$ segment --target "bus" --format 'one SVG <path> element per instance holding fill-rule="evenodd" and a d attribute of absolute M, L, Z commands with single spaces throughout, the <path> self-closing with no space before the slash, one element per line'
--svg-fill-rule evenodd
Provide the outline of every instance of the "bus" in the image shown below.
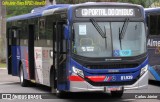
<path fill-rule="evenodd" d="M 147 22 L 148 30 L 148 39 L 147 44 L 148 48 L 149 66 L 150 64 L 149 71 L 149 80 L 151 80 L 160 81 L 160 62 L 159 64 L 160 58 L 160 8 L 145 8 L 146 22 Z"/>
<path fill-rule="evenodd" d="M 51 87 L 52 92 L 57 94 L 60 98 L 62 96 L 67 92 L 108 92 L 112 95 L 110 96 L 121 97 L 125 90 L 134 89 L 143 89 L 147 88 L 148 82 L 148 61 L 146 41 L 146 28 L 144 12 L 144 8 L 138 5 L 125 3 L 114 3 L 102 2 L 98 3 L 94 2 L 86 2 L 88 3 L 76 4 L 60 4 L 47 6 L 33 9 L 30 13 L 13 17 L 7 19 L 7 60 L 8 74 L 15 76 L 19 76 L 20 80 L 21 86 L 27 86 L 29 81 Z"/>

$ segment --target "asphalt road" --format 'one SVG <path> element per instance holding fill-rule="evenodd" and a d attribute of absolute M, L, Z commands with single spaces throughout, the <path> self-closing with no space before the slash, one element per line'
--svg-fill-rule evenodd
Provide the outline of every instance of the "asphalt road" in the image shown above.
<path fill-rule="evenodd" d="M 9 93 L 9 94 L 11 93 L 12 95 L 18 93 L 17 95 L 19 95 L 20 93 L 21 96 L 26 94 L 29 95 L 26 93 L 30 93 L 38 95 L 40 93 L 42 93 L 42 96 L 46 96 L 45 95 L 50 99 L 43 99 L 41 100 L 40 101 L 41 102 L 45 101 L 50 102 L 50 101 L 55 102 L 71 102 L 76 100 L 76 102 L 86 101 L 87 98 L 87 101 L 94 101 L 99 102 L 105 101 L 105 102 L 110 100 L 115 101 L 120 101 L 118 100 L 125 101 L 131 100 L 133 101 L 138 100 L 142 102 L 151 101 L 155 101 L 159 102 L 160 100 L 156 99 L 158 98 L 152 99 L 144 99 L 146 98 L 140 99 L 134 99 L 135 95 L 140 96 L 144 96 L 144 93 L 149 93 L 149 95 L 153 95 L 155 96 L 153 97 L 159 96 L 160 99 L 160 83 L 160 82 L 155 82 L 153 81 L 149 83 L 148 89 L 140 90 L 133 90 L 125 91 L 125 93 L 121 99 L 116 99 L 110 96 L 110 94 L 98 93 L 69 93 L 65 99 L 58 99 L 55 94 L 51 94 L 50 92 L 50 88 L 46 87 L 47 86 L 37 85 L 33 84 L 32 86 L 28 87 L 21 87 L 19 82 L 19 78 L 14 76 L 11 76 L 7 74 L 7 70 L 5 69 L 0 69 L 0 98 L 2 98 L 2 94 Z M 23 101 L 29 101 L 36 102 L 40 100 L 24 100 Z M 13 99 L 12 101 L 18 102 L 22 101 L 22 100 Z M 0 101 L 8 101 L 10 100 L 6 100 L 2 99 Z M 148 94 L 146 94 L 147 95 L 148 97 Z M 159 94 L 157 94 L 158 92 Z"/>

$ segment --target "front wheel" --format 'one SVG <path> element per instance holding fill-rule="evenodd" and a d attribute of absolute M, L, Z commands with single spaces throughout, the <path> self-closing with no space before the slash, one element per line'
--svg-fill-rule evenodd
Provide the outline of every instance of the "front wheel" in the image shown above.
<path fill-rule="evenodd" d="M 111 91 L 111 95 L 112 97 L 121 98 L 123 95 L 123 90 L 119 90 L 121 91 Z"/>
<path fill-rule="evenodd" d="M 22 87 L 24 87 L 28 86 L 28 82 L 25 78 L 24 80 L 24 74 L 23 67 L 24 66 L 20 65 L 20 69 L 19 73 L 20 83 Z"/>

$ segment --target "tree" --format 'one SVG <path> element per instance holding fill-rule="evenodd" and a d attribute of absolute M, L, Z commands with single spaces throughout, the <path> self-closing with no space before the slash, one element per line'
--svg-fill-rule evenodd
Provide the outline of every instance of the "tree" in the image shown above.
<path fill-rule="evenodd" d="M 45 6 L 43 5 L 17 5 L 9 6 L 11 5 L 6 5 L 7 13 L 7 17 L 16 16 L 14 15 L 19 15 L 23 14 L 30 13 L 32 9 L 40 6 Z M 27 0 L 6 0 L 8 1 L 12 1 L 16 2 L 17 1 L 24 2 Z M 34 0 L 34 2 L 37 1 L 42 2 L 40 1 L 45 1 L 43 0 Z"/>
<path fill-rule="evenodd" d="M 5 47 L 6 43 L 6 18 L 5 20 L 6 14 L 6 9 L 4 5 L 2 5 L 2 0 L 0 2 L 0 62 L 5 61 L 6 55 L 5 57 L 6 53 L 6 45 Z"/>

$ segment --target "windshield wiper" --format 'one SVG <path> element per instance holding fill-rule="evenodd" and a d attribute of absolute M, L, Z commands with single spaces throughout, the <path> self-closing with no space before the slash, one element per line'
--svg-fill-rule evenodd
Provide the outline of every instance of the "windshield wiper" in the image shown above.
<path fill-rule="evenodd" d="M 119 27 L 119 35 L 120 47 L 122 51 L 122 47 L 121 40 L 124 38 L 127 27 L 129 22 L 129 18 L 126 18 L 123 25 L 121 31 Z"/>
<path fill-rule="evenodd" d="M 92 18 L 90 20 L 96 29 L 102 37 L 102 38 L 106 38 L 106 35 L 104 31 L 103 33 L 103 31 L 96 21 Z"/>
<path fill-rule="evenodd" d="M 107 50 L 107 42 L 106 37 L 107 39 L 106 34 L 106 29 L 104 25 L 104 33 L 103 31 L 96 21 L 95 22 L 94 18 L 91 18 L 90 20 L 94 26 L 101 36 L 101 37 L 105 39 L 105 46 Z"/>

